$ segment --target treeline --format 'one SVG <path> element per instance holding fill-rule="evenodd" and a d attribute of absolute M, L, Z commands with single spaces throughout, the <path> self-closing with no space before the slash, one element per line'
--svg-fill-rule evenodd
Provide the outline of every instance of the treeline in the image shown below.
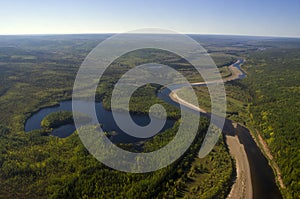
<path fill-rule="evenodd" d="M 73 113 L 70 111 L 57 111 L 46 116 L 41 122 L 41 126 L 44 128 L 49 129 L 56 128 L 63 125 L 69 124 L 73 124 L 74 122 Z M 75 113 L 76 115 L 76 119 L 81 122 L 84 123 L 91 121 L 91 119 L 89 116 L 82 113 Z"/>
<path fill-rule="evenodd" d="M 73 116 L 72 112 L 68 111 L 57 111 L 59 112 L 55 112 L 48 115 L 41 121 L 41 126 L 45 128 L 55 128 L 61 126 L 61 125 L 70 124 L 74 123 Z"/>
<path fill-rule="evenodd" d="M 34 132 L 27 135 L 21 134 L 17 138 L 12 139 L 15 134 L 12 134 L 8 128 L 1 126 L 1 148 L 0 161 L 1 165 L 0 170 L 0 184 L 3 188 L 1 192 L 1 196 L 6 197 L 30 197 L 41 198 L 45 197 L 54 198 L 82 198 L 86 197 L 91 198 L 151 198 L 157 196 L 174 197 L 179 194 L 178 190 L 183 187 L 187 179 L 187 173 L 196 156 L 202 141 L 202 136 L 205 132 L 207 127 L 207 121 L 202 121 L 199 130 L 199 135 L 192 146 L 184 156 L 171 165 L 158 171 L 144 174 L 133 174 L 116 171 L 107 167 L 99 162 L 91 156 L 82 144 L 77 134 L 73 134 L 69 138 L 63 139 L 41 135 Z M 169 139 L 175 134 L 179 123 L 167 132 L 160 135 L 160 139 L 154 139 L 144 146 L 144 150 L 154 150 L 163 145 L 167 144 Z M 9 190 L 18 188 L 17 194 Z M 5 186 L 7 182 L 10 186 Z"/>
<path fill-rule="evenodd" d="M 300 133 L 300 77 L 300 63 L 298 58 L 300 55 L 300 43 L 295 42 L 292 46 L 284 46 L 284 43 L 278 47 L 251 54 L 247 57 L 247 61 L 245 67 L 249 74 L 243 83 L 247 88 L 252 97 L 252 102 L 250 105 L 250 117 L 252 121 L 252 125 L 257 129 L 267 143 L 281 171 L 284 184 L 287 187 L 281 190 L 285 198 L 295 198 L 299 197 L 300 189 L 299 178 L 300 180 L 300 155 L 299 151 Z"/>
<path fill-rule="evenodd" d="M 177 108 L 165 102 L 157 97 L 157 93 L 161 87 L 160 85 L 151 84 L 147 84 L 147 85 L 141 87 L 136 90 L 130 98 L 129 106 L 129 110 L 133 113 L 138 114 L 148 114 L 149 111 L 151 106 L 155 104 L 159 104 L 163 105 L 167 113 L 168 118 L 174 119 L 178 119 L 180 116 L 180 110 Z M 107 94 L 106 94 L 102 101 L 103 103 L 104 108 L 108 109 L 109 111 L 111 108 L 111 94 Z M 116 108 L 123 111 L 125 106 L 126 108 L 126 104 L 122 103 L 122 99 L 119 99 L 120 102 Z M 158 115 L 154 115 L 159 118 L 162 115 L 156 114 Z M 111 93 L 111 91 L 106 92 Z"/>
<path fill-rule="evenodd" d="M 85 149 L 76 133 L 65 139 L 58 138 L 51 136 L 43 136 L 48 134 L 48 130 L 40 130 L 29 133 L 23 132 L 26 119 L 33 112 L 42 107 L 55 104 L 62 100 L 70 98 L 74 80 L 77 70 L 85 56 L 97 43 L 100 39 L 70 39 L 63 35 L 62 38 L 16 39 L 10 39 L 8 43 L 0 38 L 0 44 L 11 45 L 17 44 L 22 51 L 9 54 L 7 50 L 1 51 L 3 58 L 17 55 L 16 60 L 9 63 L 0 63 L 0 117 L 0 148 L 0 198 L 72 198 L 76 197 L 83 198 L 131 198 L 180 197 L 183 191 L 190 185 L 185 183 L 193 179 L 187 176 L 190 171 L 195 160 L 199 145 L 203 136 L 199 136 L 189 151 L 179 160 L 168 167 L 155 172 L 144 174 L 129 174 L 113 170 L 100 163 Z M 107 100 L 115 82 L 123 73 L 138 64 L 153 62 L 159 60 L 163 63 L 173 63 L 173 66 L 187 74 L 189 80 L 198 78 L 199 76 L 187 69 L 186 62 L 165 52 L 160 52 L 149 50 L 148 54 L 144 52 L 136 52 L 118 60 L 107 71 L 101 80 L 97 92 L 98 100 Z M 224 166 L 217 170 L 217 165 L 227 165 L 230 161 L 226 151 L 220 151 L 221 160 L 215 155 L 207 163 L 214 166 L 207 168 L 196 168 L 202 173 L 211 175 L 206 194 L 212 187 L 214 193 L 218 194 L 219 188 L 228 188 L 225 182 L 229 170 Z M 147 113 L 152 102 L 161 102 L 158 98 L 154 98 L 157 87 L 153 85 L 149 85 L 134 94 L 130 109 Z M 163 139 L 154 138 L 152 142 L 145 145 L 144 150 L 153 150 L 168 143 L 174 133 L 174 129 L 167 132 Z M 165 105 L 169 112 L 174 118 L 178 118 L 178 110 Z M 198 133 L 202 134 L 205 130 L 208 121 L 203 121 Z M 53 121 L 68 121 L 68 115 L 63 119 L 52 118 L 48 125 L 52 126 Z M 29 57 L 22 52 L 31 52 Z M 222 175 L 221 170 L 227 172 Z M 26 59 L 36 57 L 38 59 Z M 215 183 L 219 186 L 214 188 Z"/>

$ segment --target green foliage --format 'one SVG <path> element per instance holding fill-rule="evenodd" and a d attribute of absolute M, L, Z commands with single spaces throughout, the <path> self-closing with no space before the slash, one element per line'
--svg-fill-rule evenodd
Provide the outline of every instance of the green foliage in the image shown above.
<path fill-rule="evenodd" d="M 187 175 L 188 179 L 186 185 L 183 190 L 183 198 L 226 198 L 230 190 L 232 183 L 232 179 L 234 175 L 233 167 L 234 163 L 227 151 L 228 150 L 225 145 L 221 138 L 217 144 L 209 155 L 202 159 L 196 158 L 192 164 L 189 170 Z"/>
<path fill-rule="evenodd" d="M 100 198 L 106 197 L 111 198 L 148 198 L 166 193 L 171 196 L 173 195 L 172 190 L 178 185 L 173 183 L 175 179 L 180 179 L 182 174 L 188 171 L 190 165 L 197 153 L 201 144 L 202 136 L 199 136 L 194 145 L 186 153 L 182 158 L 170 166 L 155 172 L 144 174 L 132 174 L 116 171 L 108 168 L 99 162 L 89 154 L 81 142 L 77 134 L 73 134 L 69 138 L 61 139 L 55 137 L 41 136 L 37 131 L 26 135 L 22 134 L 15 141 L 11 136 L 1 140 L 1 147 L 8 147 L 2 150 L 10 153 L 5 155 L 1 154 L 0 183 L 2 189 L 1 194 L 5 194 L 6 197 L 12 197 L 12 194 L 16 194 L 15 197 L 29 197 L 42 198 L 46 196 L 52 198 L 79 198 L 83 197 Z M 171 135 L 175 135 L 177 129 L 176 126 L 164 134 L 159 135 L 162 139 L 153 138 L 149 143 L 144 146 L 146 151 L 158 149 L 157 147 L 168 143 L 168 139 Z M 207 127 L 207 121 L 202 121 L 199 133 L 203 134 Z M 15 190 L 19 189 L 17 193 L 11 192 L 11 189 Z M 184 172 L 176 173 L 181 170 Z M 9 184 L 9 186 L 3 186 Z"/>
<path fill-rule="evenodd" d="M 6 127 L 0 124 L 0 136 L 4 136 L 10 133 L 10 130 Z"/>
<path fill-rule="evenodd" d="M 48 115 L 41 121 L 41 126 L 45 128 L 56 128 L 62 125 L 71 124 L 73 124 L 74 123 L 73 114 L 71 111 L 57 111 L 59 112 L 55 112 Z M 77 114 L 76 117 L 79 121 L 84 122 L 82 123 L 88 122 L 92 119 L 91 118 L 84 114 L 80 113 L 74 113 Z"/>
<path fill-rule="evenodd" d="M 197 138 L 192 146 L 182 158 L 165 168 L 158 171 L 145 174 L 130 174 L 113 170 L 100 163 L 85 149 L 76 133 L 65 139 L 61 139 L 51 136 L 44 136 L 50 134 L 50 129 L 46 128 L 28 133 L 23 132 L 25 121 L 30 115 L 41 108 L 56 104 L 63 99 L 70 99 L 74 79 L 79 66 L 88 52 L 106 36 L 48 36 L 23 39 L 18 37 L 12 38 L 0 39 L 0 130 L 0 184 L 1 188 L 0 198 L 116 198 L 151 198 L 174 197 L 178 195 L 182 185 L 176 181 L 184 181 L 188 171 L 198 152 L 208 121 L 202 121 Z M 97 100 L 103 100 L 104 104 L 109 109 L 110 94 L 117 79 L 132 67 L 144 63 L 157 62 L 170 65 L 182 72 L 190 80 L 200 81 L 201 80 L 185 61 L 167 52 L 148 49 L 144 51 L 135 51 L 115 61 L 108 69 L 100 81 L 97 91 Z M 179 110 L 161 101 L 155 94 L 160 87 L 156 85 L 146 85 L 134 93 L 130 103 L 131 112 L 142 113 L 147 113 L 152 104 L 161 103 L 168 111 L 169 117 L 179 118 Z M 175 134 L 177 126 L 157 136 L 142 145 L 145 151 L 152 151 L 163 146 L 169 142 Z M 63 111 L 49 115 L 43 122 L 45 126 L 51 128 L 71 121 L 71 114 Z M 13 46 L 18 44 L 18 48 L 7 48 L 2 46 Z M 129 149 L 133 146 L 123 144 L 123 148 Z"/>
<path fill-rule="evenodd" d="M 299 59 L 300 53 L 300 43 L 295 42 L 293 45 L 287 47 L 283 45 L 276 49 L 271 49 L 255 53 L 249 55 L 245 67 L 249 75 L 242 83 L 247 86 L 252 98 L 252 102 L 250 108 L 250 116 L 254 125 L 259 131 L 270 148 L 276 162 L 281 170 L 283 179 L 286 189 L 282 190 L 286 198 L 298 198 L 300 191 L 300 186 L 299 182 L 300 176 L 300 156 L 299 152 L 300 128 L 300 69 L 299 71 L 300 64 Z"/>
<path fill-rule="evenodd" d="M 55 112 L 48 115 L 41 121 L 41 126 L 45 128 L 55 128 L 61 126 L 61 125 L 70 124 L 74 123 L 72 112 L 68 111 L 57 111 L 59 112 Z"/>

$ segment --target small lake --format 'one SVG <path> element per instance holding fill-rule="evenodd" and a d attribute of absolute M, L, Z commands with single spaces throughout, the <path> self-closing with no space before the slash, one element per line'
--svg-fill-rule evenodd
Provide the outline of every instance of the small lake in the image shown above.
<path fill-rule="evenodd" d="M 251 135 L 248 129 L 238 124 L 240 131 L 237 133 L 240 143 L 244 145 L 248 160 L 249 160 L 253 190 L 253 198 L 258 199 L 262 198 L 265 199 L 281 199 L 282 197 L 280 192 L 276 184 L 274 174 L 272 168 L 269 166 L 268 161 L 262 153 Z M 127 134 L 120 129 L 119 129 L 114 120 L 111 111 L 108 111 L 103 108 L 102 103 L 95 103 L 96 112 L 97 112 L 98 121 L 91 121 L 95 124 L 99 123 L 103 124 L 102 129 L 106 132 L 116 131 L 117 135 L 111 137 L 112 142 L 117 143 L 132 143 L 147 140 L 145 139 L 133 137 Z M 51 113 L 63 110 L 72 111 L 72 101 L 63 101 L 58 106 L 41 109 L 41 110 L 31 116 L 27 121 L 25 127 L 26 132 L 42 128 L 40 124 L 44 117 Z M 157 93 L 158 97 L 171 105 L 179 107 L 178 103 L 173 101 L 169 96 L 171 90 L 181 88 L 185 86 L 184 84 L 178 84 L 171 87 L 172 89 L 164 88 Z M 75 125 L 70 124 L 59 127 L 53 130 L 52 135 L 63 138 L 71 135 L 75 130 Z M 143 115 L 131 114 L 132 119 L 140 126 L 146 126 L 150 121 L 149 115 Z M 76 101 L 76 105 L 80 108 L 80 112 L 85 113 L 91 102 L 83 101 Z M 223 130 L 230 132 L 234 132 L 232 123 L 233 121 L 226 119 Z M 232 64 L 243 72 L 237 79 L 242 79 L 246 77 L 246 74 L 241 70 L 240 66 L 245 61 L 241 58 L 238 63 Z M 165 125 L 160 132 L 172 127 L 176 121 L 171 120 L 167 120 Z M 182 107 L 185 109 L 195 113 L 196 114 L 200 113 L 187 107 Z M 202 114 L 201 116 L 210 118 L 210 114 Z M 125 114 L 119 113 L 121 117 L 125 117 Z"/>
<path fill-rule="evenodd" d="M 103 108 L 102 103 L 95 103 L 95 108 L 97 115 L 98 121 L 92 121 L 91 124 L 96 124 L 101 123 L 103 131 L 108 132 L 116 132 L 116 134 L 110 138 L 114 143 L 132 143 L 142 141 L 149 139 L 137 138 L 129 135 L 121 130 L 117 125 L 113 117 L 112 112 Z M 60 102 L 58 106 L 44 108 L 33 114 L 26 122 L 25 127 L 25 131 L 28 132 L 35 130 L 41 129 L 41 122 L 48 114 L 53 113 L 59 111 L 72 111 L 72 101 L 71 100 L 65 101 Z M 63 125 L 53 130 L 51 135 L 63 138 L 70 136 L 76 129 L 74 124 L 66 124 L 68 125 Z M 150 123 L 150 118 L 146 115 L 135 114 L 131 114 L 132 119 L 137 124 L 141 126 L 145 126 Z M 83 101 L 75 101 L 76 106 L 79 107 L 79 112 L 86 113 L 87 108 L 94 102 Z M 173 120 L 167 120 L 164 126 L 160 132 L 162 132 L 170 128 L 174 125 L 175 121 Z M 121 118 L 127 116 L 123 113 L 118 111 L 117 115 Z M 158 118 L 153 120 L 159 120 Z"/>

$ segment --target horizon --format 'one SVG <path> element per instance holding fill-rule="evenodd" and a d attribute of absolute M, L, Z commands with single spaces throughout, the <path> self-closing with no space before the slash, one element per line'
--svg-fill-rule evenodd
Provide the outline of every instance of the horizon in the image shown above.
<path fill-rule="evenodd" d="M 16 34 L 0 34 L 0 37 L 7 36 L 51 36 L 64 36 L 81 35 L 83 36 L 88 35 L 108 35 L 127 34 L 168 34 L 166 33 L 126 33 L 128 32 L 121 33 L 123 32 L 116 33 L 105 32 L 101 33 L 40 33 Z M 269 38 L 277 38 L 296 39 L 300 39 L 300 36 L 286 36 L 266 35 L 256 35 L 236 34 L 221 34 L 207 33 L 209 34 L 203 33 L 179 33 L 177 34 L 190 35 L 210 36 L 212 36 L 239 37 L 250 37 Z"/>
<path fill-rule="evenodd" d="M 284 199 L 297 197 L 300 192 L 300 154 L 299 135 L 300 123 L 300 0 L 186 0 L 153 0 L 149 1 L 133 0 L 53 0 L 49 1 L 29 0 L 2 0 L 0 10 L 0 185 L 0 198 L 129 198 L 136 199 L 159 198 L 242 198 L 246 199 L 267 198 Z"/>
<path fill-rule="evenodd" d="M 101 1 L 91 0 L 74 2 L 69 0 L 63 1 L 53 0 L 46 3 L 42 3 L 36 0 L 29 0 L 25 2 L 18 0 L 4 1 L 0 9 L 0 35 L 16 35 L 89 34 L 107 34 L 122 33 L 138 29 L 150 27 L 173 30 L 180 33 L 187 34 L 260 36 L 265 37 L 277 37 L 300 38 L 300 28 L 299 24 L 300 12 L 299 13 L 300 2 L 295 0 L 290 1 L 276 0 L 263 0 L 244 1 L 234 0 L 199 1 L 191 0 L 186 2 L 169 0 L 163 1 L 154 0 L 150 2 L 141 2 L 137 0 L 125 1 L 116 0 L 108 1 Z"/>

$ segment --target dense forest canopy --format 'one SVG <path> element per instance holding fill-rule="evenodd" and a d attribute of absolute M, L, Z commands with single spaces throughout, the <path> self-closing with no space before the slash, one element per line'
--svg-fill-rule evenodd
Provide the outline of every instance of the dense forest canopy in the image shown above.
<path fill-rule="evenodd" d="M 0 36 L 0 198 L 20 198 L 24 197 L 37 198 L 72 198 L 76 197 L 89 198 L 145 198 L 180 197 L 225 198 L 232 183 L 234 165 L 222 138 L 208 156 L 202 159 L 196 157 L 208 124 L 206 119 L 201 120 L 197 139 L 181 159 L 166 168 L 148 174 L 130 174 L 113 170 L 100 163 L 85 149 L 76 133 L 65 139 L 47 136 L 42 131 L 24 132 L 24 125 L 28 117 L 41 108 L 55 104 L 71 97 L 73 84 L 78 68 L 91 49 L 110 35 L 64 35 L 62 36 Z M 226 67 L 238 58 L 243 57 L 246 61 L 243 68 L 247 73 L 247 78 L 226 86 L 228 98 L 228 117 L 246 125 L 258 131 L 267 143 L 281 171 L 286 188 L 281 190 L 285 198 L 294 198 L 300 195 L 299 181 L 300 177 L 299 136 L 299 109 L 300 43 L 299 39 L 288 39 L 249 37 L 217 36 L 191 35 L 204 46 L 215 61 L 223 76 L 230 75 Z M 97 99 L 102 101 L 109 110 L 110 94 L 116 79 L 124 72 L 137 64 L 156 60 L 171 65 L 187 76 L 190 81 L 200 80 L 186 64 L 166 53 L 148 52 L 134 52 L 114 63 L 100 82 L 97 91 Z M 179 118 L 178 109 L 163 102 L 154 95 L 159 86 L 149 85 L 140 90 L 140 95 L 134 93 L 130 109 L 135 112 L 146 113 L 153 103 L 161 103 L 169 110 L 168 115 L 176 120 Z M 166 144 L 174 135 L 176 126 L 151 139 L 143 146 L 145 151 L 151 151 Z M 208 102 L 205 96 L 206 90 L 196 89 L 200 97 L 198 102 Z M 122 148 L 131 148 L 126 145 Z"/>
<path fill-rule="evenodd" d="M 291 48 L 282 44 L 284 47 L 266 50 L 262 52 L 256 52 L 249 55 L 245 67 L 249 73 L 249 77 L 242 83 L 249 88 L 249 92 L 252 98 L 250 106 L 250 116 L 254 126 L 263 137 L 270 149 L 282 173 L 283 182 L 286 186 L 287 197 L 296 198 L 300 194 L 300 186 L 299 182 L 300 176 L 300 161 L 299 146 L 300 138 L 299 134 L 300 130 L 300 61 L 300 42 L 297 43 Z"/>

